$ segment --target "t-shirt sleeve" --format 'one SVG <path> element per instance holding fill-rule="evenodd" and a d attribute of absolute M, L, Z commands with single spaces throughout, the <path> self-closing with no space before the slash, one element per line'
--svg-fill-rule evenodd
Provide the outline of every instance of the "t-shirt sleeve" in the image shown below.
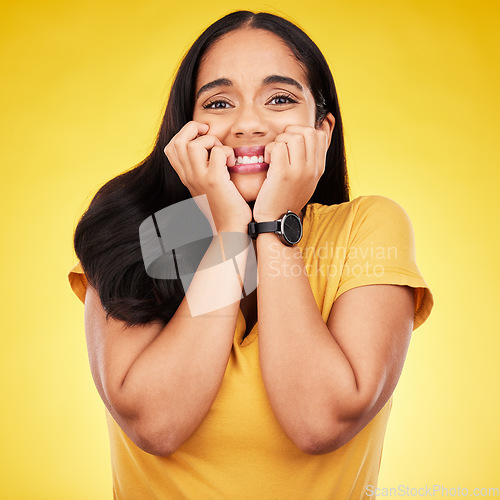
<path fill-rule="evenodd" d="M 433 306 L 433 297 L 416 264 L 413 228 L 409 217 L 400 205 L 386 197 L 373 195 L 360 197 L 358 205 L 352 205 L 355 212 L 343 269 L 335 299 L 348 290 L 359 286 L 377 284 L 387 284 L 404 285 L 414 288 L 415 302 L 414 323 L 413 330 L 421 325 L 428 317 Z"/>
<path fill-rule="evenodd" d="M 87 280 L 84 272 L 80 262 L 78 262 L 69 272 L 68 277 L 70 285 L 73 291 L 80 300 L 85 304 L 85 300 L 87 285 Z"/>

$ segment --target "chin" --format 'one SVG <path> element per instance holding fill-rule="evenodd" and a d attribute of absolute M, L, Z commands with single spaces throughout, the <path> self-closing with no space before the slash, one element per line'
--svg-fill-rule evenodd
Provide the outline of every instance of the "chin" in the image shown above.
<path fill-rule="evenodd" d="M 250 202 L 255 201 L 264 181 L 266 177 L 267 172 L 259 172 L 250 174 L 234 173 L 230 175 L 230 177 L 239 192 L 243 198 L 246 202 Z"/>

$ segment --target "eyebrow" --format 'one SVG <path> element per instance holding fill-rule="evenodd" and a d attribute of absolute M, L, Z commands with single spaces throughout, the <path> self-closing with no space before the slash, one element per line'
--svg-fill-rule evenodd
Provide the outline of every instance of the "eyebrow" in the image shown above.
<path fill-rule="evenodd" d="M 198 97 L 203 93 L 208 91 L 216 87 L 228 87 L 233 85 L 232 81 L 226 78 L 220 78 L 215 80 L 214 80 L 202 86 L 199 90 L 196 95 L 196 98 L 200 98 Z"/>
<path fill-rule="evenodd" d="M 290 77 L 287 77 L 279 75 L 270 75 L 263 80 L 263 85 L 266 85 L 278 83 L 290 85 L 295 87 L 302 92 L 303 92 L 303 88 L 301 84 L 294 79 Z"/>
<path fill-rule="evenodd" d="M 279 75 L 269 75 L 262 81 L 262 85 L 268 85 L 277 83 L 290 85 L 295 87 L 303 93 L 303 88 L 301 84 L 294 79 L 293 78 Z M 227 78 L 218 78 L 202 86 L 198 91 L 196 95 L 197 100 L 201 94 L 210 90 L 216 87 L 228 87 L 233 86 L 233 82 Z"/>

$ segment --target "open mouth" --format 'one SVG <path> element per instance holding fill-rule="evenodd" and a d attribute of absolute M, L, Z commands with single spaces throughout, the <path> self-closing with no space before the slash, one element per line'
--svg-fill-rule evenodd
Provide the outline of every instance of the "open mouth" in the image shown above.
<path fill-rule="evenodd" d="M 240 156 L 236 157 L 236 165 L 254 164 L 259 163 L 264 163 L 264 159 L 263 155 L 259 155 L 261 156 Z"/>
<path fill-rule="evenodd" d="M 236 161 L 234 167 L 228 167 L 229 172 L 236 173 L 254 173 L 268 170 L 269 165 L 264 162 L 264 156 L 265 146 L 243 146 L 245 147 L 234 148 L 234 152 Z"/>

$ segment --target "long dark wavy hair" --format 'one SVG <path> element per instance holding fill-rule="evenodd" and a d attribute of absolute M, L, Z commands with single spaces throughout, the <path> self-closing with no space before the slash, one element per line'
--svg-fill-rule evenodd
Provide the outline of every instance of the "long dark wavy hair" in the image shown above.
<path fill-rule="evenodd" d="M 164 153 L 164 148 L 186 123 L 192 119 L 195 100 L 195 83 L 200 63 L 211 46 L 223 35 L 241 28 L 250 28 L 266 30 L 280 37 L 291 50 L 306 72 L 310 88 L 316 104 L 316 120 L 319 125 L 329 111 L 336 119 L 331 143 L 327 154 L 325 170 L 309 202 L 331 205 L 349 201 L 349 194 L 342 121 L 334 81 L 326 60 L 314 42 L 294 24 L 273 14 L 238 11 L 225 16 L 207 28 L 193 44 L 183 59 L 173 83 L 163 119 L 152 151 L 140 164 L 110 180 L 99 189 L 77 225 L 74 235 L 74 247 L 88 281 L 98 292 L 107 315 L 126 322 L 129 326 L 157 321 L 168 322 L 175 313 L 185 294 L 180 280 L 153 279 L 146 272 L 139 242 L 139 226 L 148 217 L 159 210 L 191 197 L 189 190 L 183 185 Z"/>

